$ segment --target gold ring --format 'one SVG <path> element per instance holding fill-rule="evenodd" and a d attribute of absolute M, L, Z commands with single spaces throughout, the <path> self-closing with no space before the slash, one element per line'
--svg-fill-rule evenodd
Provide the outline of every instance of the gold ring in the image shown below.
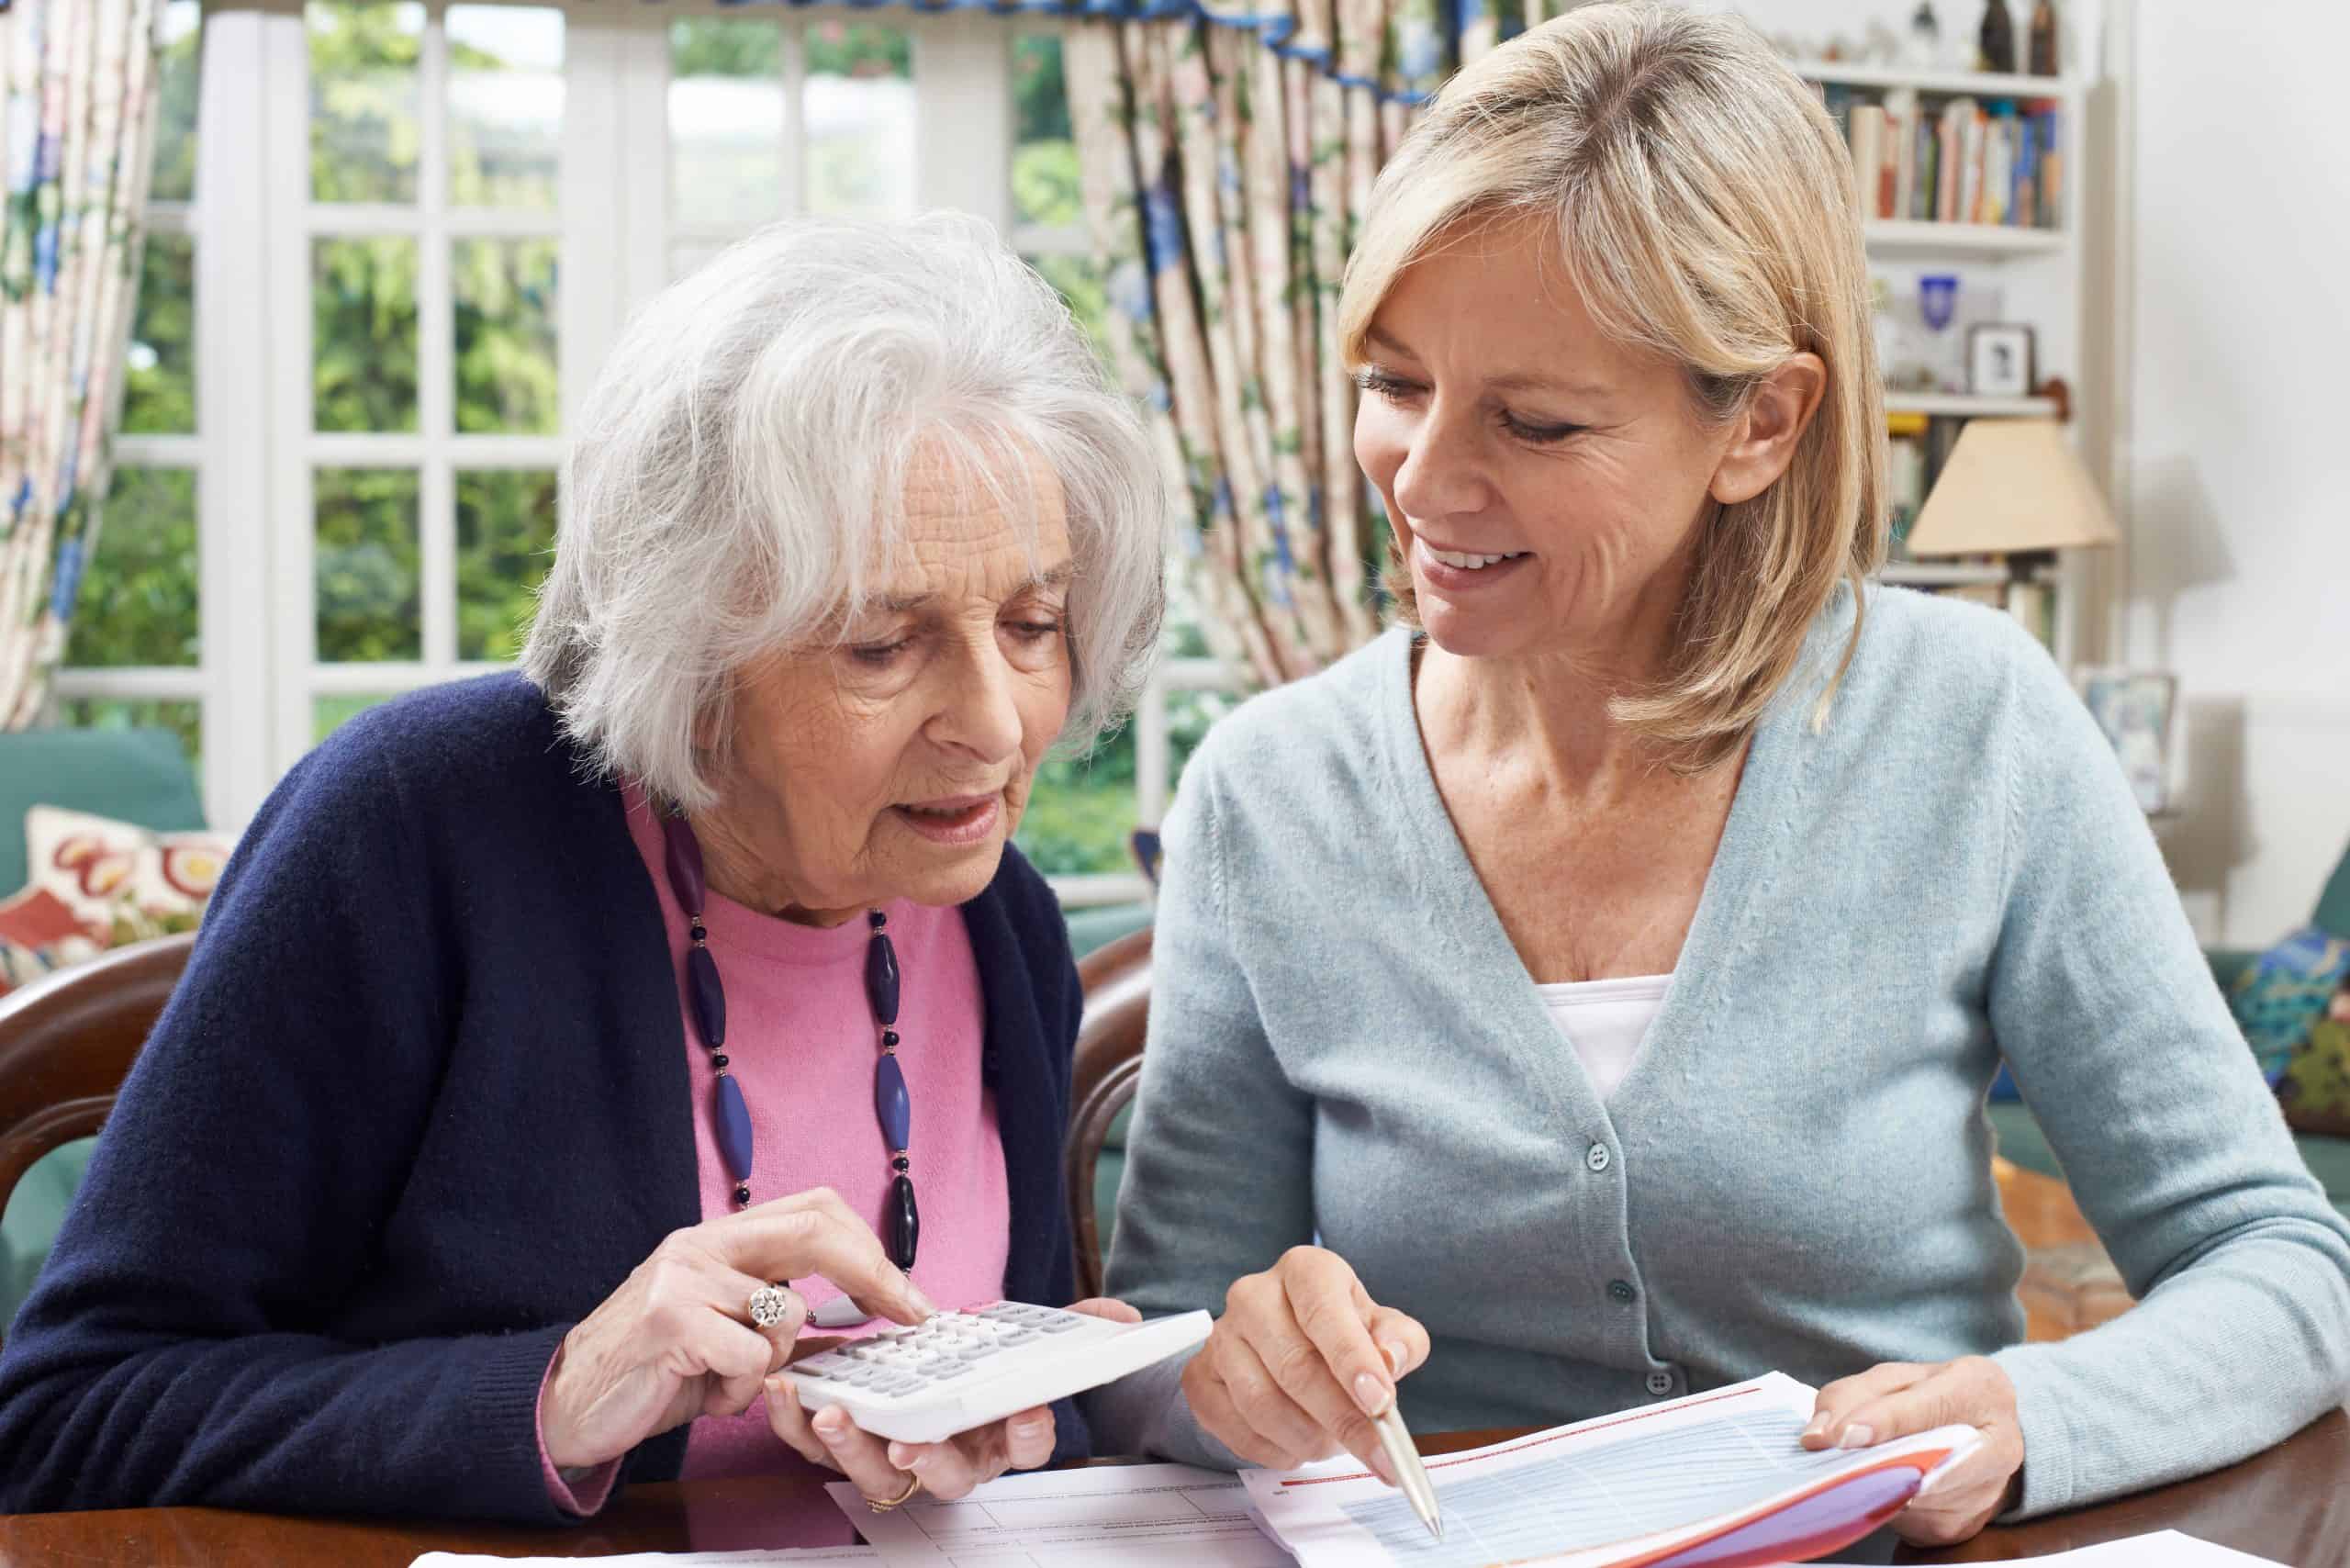
<path fill-rule="evenodd" d="M 866 1499 L 870 1511 L 877 1514 L 886 1513 L 904 1505 L 922 1490 L 923 1483 L 920 1474 L 910 1474 L 905 1491 L 896 1498 L 887 1501 L 877 1501 L 869 1497 Z"/>

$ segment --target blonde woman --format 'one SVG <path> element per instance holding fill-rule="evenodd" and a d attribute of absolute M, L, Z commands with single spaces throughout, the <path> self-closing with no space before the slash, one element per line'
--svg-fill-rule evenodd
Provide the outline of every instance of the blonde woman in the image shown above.
<path fill-rule="evenodd" d="M 1339 310 L 1363 389 L 1355 447 L 1392 520 L 1402 629 L 1323 675 L 1258 700 L 1216 730 L 1188 769 L 1169 832 L 1150 1036 L 1108 1284 L 1147 1313 L 1220 1307 L 1214 1336 L 1190 1363 L 1119 1384 L 1098 1409 L 1112 1443 L 1206 1462 L 1287 1465 L 1345 1450 L 1382 1469 L 1367 1418 L 1396 1396 L 1420 1430 L 1551 1423 L 1724 1384 L 1775 1367 L 1826 1387 L 1807 1443 L 1862 1447 L 1953 1420 L 1983 1428 L 1979 1456 L 1897 1521 L 1908 1538 L 1933 1542 L 2228 1463 L 2342 1402 L 2350 1375 L 2350 1233 L 2309 1178 L 2199 956 L 2156 851 L 2109 751 L 2045 654 L 2000 615 L 1866 583 L 1885 555 L 1882 406 L 1846 151 L 1816 100 L 1741 22 L 1672 10 L 1595 5 L 1519 37 L 1454 80 L 1380 178 Z M 2020 1249 L 1998 1212 L 1983 1102 L 2004 1057 L 2142 1305 L 2065 1344 L 2021 1346 Z"/>

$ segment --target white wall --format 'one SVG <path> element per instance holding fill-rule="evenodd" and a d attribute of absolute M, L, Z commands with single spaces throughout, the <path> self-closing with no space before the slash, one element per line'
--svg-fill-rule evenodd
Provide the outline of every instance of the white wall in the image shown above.
<path fill-rule="evenodd" d="M 2133 32 L 2134 362 L 2121 440 L 2126 549 L 2119 653 L 2130 662 L 2177 670 L 2186 705 L 2188 816 L 2165 836 L 2174 871 L 2206 941 L 2262 947 L 2307 917 L 2323 877 L 2350 838 L 2350 432 L 2343 422 L 2350 382 L 2350 137 L 2338 110 L 2344 62 L 2350 61 L 2350 10 L 2336 0 L 2273 0 L 2251 8 L 2154 0 L 2136 6 Z"/>

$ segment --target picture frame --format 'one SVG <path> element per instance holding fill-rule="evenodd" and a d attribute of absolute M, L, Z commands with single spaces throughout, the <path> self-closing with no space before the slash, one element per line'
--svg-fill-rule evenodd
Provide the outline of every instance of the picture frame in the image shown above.
<path fill-rule="evenodd" d="M 1986 397 L 2029 397 L 2035 384 L 2034 335 L 2031 326 L 2014 323 L 1978 323 L 1969 328 L 1967 341 L 1967 389 L 1973 395 Z"/>
<path fill-rule="evenodd" d="M 2174 757 L 2177 712 L 2176 676 L 2170 671 L 2090 666 L 2075 671 L 2074 687 L 2114 750 L 2140 807 L 2150 816 L 2165 815 L 2175 809 Z"/>

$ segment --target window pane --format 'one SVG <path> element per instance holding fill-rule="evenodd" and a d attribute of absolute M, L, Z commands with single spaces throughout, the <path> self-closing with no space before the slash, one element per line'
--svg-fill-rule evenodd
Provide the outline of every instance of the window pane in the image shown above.
<path fill-rule="evenodd" d="M 1045 255 L 1026 258 L 1034 268 L 1058 291 L 1073 313 L 1097 354 L 1106 365 L 1110 361 L 1110 349 L 1104 329 L 1107 309 L 1106 290 L 1099 271 L 1091 256 Z"/>
<path fill-rule="evenodd" d="M 393 693 L 372 694 L 337 694 L 316 697 L 313 700 L 313 743 L 321 742 L 344 722 L 371 707 L 390 700 Z"/>
<path fill-rule="evenodd" d="M 405 431 L 418 429 L 418 372 L 417 242 L 404 238 L 318 240 L 313 243 L 314 428 L 322 431 Z"/>
<path fill-rule="evenodd" d="M 317 657 L 321 662 L 413 661 L 420 656 L 419 546 L 419 477 L 415 470 L 320 469 L 315 474 L 315 556 Z"/>
<path fill-rule="evenodd" d="M 416 196 L 419 126 L 418 52 L 425 21 L 421 4 L 357 4 L 347 0 L 314 0 L 306 7 L 310 72 L 312 198 L 323 202 L 412 202 Z"/>
<path fill-rule="evenodd" d="M 67 658 L 73 667 L 198 665 L 198 557 L 195 476 L 189 469 L 117 468 L 102 510 L 95 554 L 83 576 L 70 632 Z"/>
<path fill-rule="evenodd" d="M 677 223 L 749 226 L 782 216 L 786 100 L 781 75 L 781 28 L 773 17 L 720 18 L 680 18 L 670 26 L 671 76 L 666 108 L 672 215 Z"/>
<path fill-rule="evenodd" d="M 669 248 L 669 281 L 676 282 L 697 270 L 722 252 L 726 247 L 720 243 L 677 242 Z"/>
<path fill-rule="evenodd" d="M 456 476 L 457 656 L 468 660 L 509 660 L 516 656 L 533 608 L 533 592 L 551 563 L 556 531 L 556 476 L 551 469 L 508 471 L 460 471 Z"/>
<path fill-rule="evenodd" d="M 62 700 L 59 704 L 60 722 L 63 726 L 84 729 L 111 730 L 159 727 L 176 731 L 196 777 L 201 781 L 202 741 L 202 703 L 193 700 L 168 700 L 80 698 Z"/>
<path fill-rule="evenodd" d="M 1023 35 L 1014 40 L 1012 73 L 1015 114 L 1013 185 L 1015 217 L 1022 222 L 1059 227 L 1078 225 L 1083 220 L 1078 155 L 1073 140 L 1063 81 L 1060 37 L 1054 35 Z"/>
<path fill-rule="evenodd" d="M 193 341 L 196 328 L 193 299 L 194 239 L 189 235 L 151 232 L 145 237 L 135 323 L 126 353 L 126 387 L 122 429 L 138 433 L 192 433 L 195 430 Z"/>
<path fill-rule="evenodd" d="M 563 14 L 560 9 L 458 4 L 447 10 L 450 200 L 456 205 L 548 208 L 556 206 L 557 165 L 565 102 Z"/>
<path fill-rule="evenodd" d="M 167 0 L 161 26 L 162 50 L 159 60 L 159 112 L 150 191 L 151 198 L 160 201 L 186 201 L 194 198 L 196 168 L 195 140 L 197 119 L 200 43 L 200 0 Z"/>
<path fill-rule="evenodd" d="M 455 429 L 464 433 L 556 433 L 559 419 L 556 336 L 556 241 L 550 240 L 483 240 L 457 241 L 453 245 L 452 270 L 455 349 Z"/>
<path fill-rule="evenodd" d="M 908 37 L 901 30 L 866 23 L 824 20 L 809 22 L 805 34 L 807 73 L 802 108 L 807 155 L 808 210 L 817 213 L 911 213 L 914 207 L 915 106 Z"/>
<path fill-rule="evenodd" d="M 1085 758 L 1051 758 L 1041 766 L 1014 840 L 1039 870 L 1048 875 L 1136 871 L 1127 837 L 1137 823 L 1133 725 L 1129 722 Z"/>
<path fill-rule="evenodd" d="M 1241 699 L 1231 693 L 1211 690 L 1169 691 L 1166 700 L 1169 733 L 1169 800 L 1190 759 L 1206 735 L 1208 728 L 1236 708 Z"/>

